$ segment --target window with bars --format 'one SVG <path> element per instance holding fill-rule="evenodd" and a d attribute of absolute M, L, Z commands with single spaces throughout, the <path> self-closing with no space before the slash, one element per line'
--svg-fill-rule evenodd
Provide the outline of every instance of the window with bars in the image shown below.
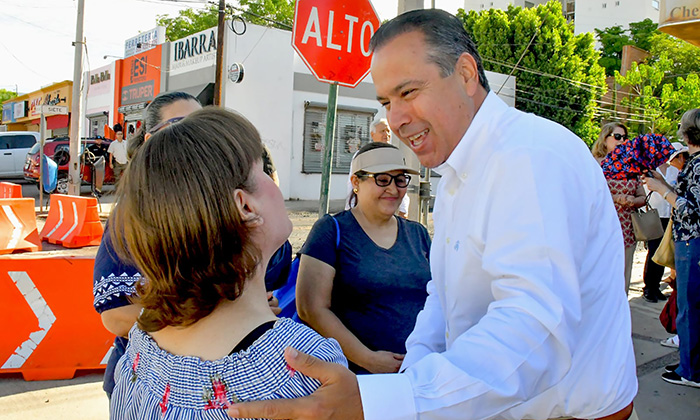
<path fill-rule="evenodd" d="M 350 169 L 350 163 L 355 152 L 371 141 L 370 134 L 370 126 L 376 114 L 376 110 L 338 106 L 336 116 L 332 174 L 347 174 Z M 321 173 L 324 152 L 326 113 L 326 106 L 322 104 L 307 103 L 305 111 L 304 124 L 304 136 L 303 163 L 302 172 L 307 173 Z"/>

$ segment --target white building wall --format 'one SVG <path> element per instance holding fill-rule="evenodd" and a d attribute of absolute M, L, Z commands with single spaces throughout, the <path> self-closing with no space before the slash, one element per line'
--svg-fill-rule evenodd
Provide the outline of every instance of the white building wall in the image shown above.
<path fill-rule="evenodd" d="M 576 0 L 575 5 L 575 34 L 590 32 L 595 35 L 594 29 L 603 29 L 618 25 L 622 25 L 623 29 L 628 29 L 629 23 L 642 21 L 647 18 L 651 19 L 653 22 L 658 23 L 659 19 L 659 4 L 658 0 Z"/>
<path fill-rule="evenodd" d="M 107 124 L 111 122 L 115 111 L 114 107 L 116 75 L 115 70 L 115 63 L 113 62 L 105 66 L 89 71 L 84 72 L 83 77 L 85 87 L 82 93 L 83 109 L 82 136 L 91 137 L 90 125 L 88 117 L 95 114 L 108 113 Z M 104 73 L 109 73 L 109 79 L 94 83 L 92 77 L 98 77 Z M 97 134 L 103 135 L 103 130 Z"/>

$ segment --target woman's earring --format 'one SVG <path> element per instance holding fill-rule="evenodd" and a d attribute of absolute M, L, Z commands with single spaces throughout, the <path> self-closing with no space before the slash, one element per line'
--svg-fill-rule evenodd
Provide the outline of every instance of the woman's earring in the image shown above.
<path fill-rule="evenodd" d="M 353 191 L 356 195 L 358 193 L 358 189 L 356 188 L 354 188 Z"/>

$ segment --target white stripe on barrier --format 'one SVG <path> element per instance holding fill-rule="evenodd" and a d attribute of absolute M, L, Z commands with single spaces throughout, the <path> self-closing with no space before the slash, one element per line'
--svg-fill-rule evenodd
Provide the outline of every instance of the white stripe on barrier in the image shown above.
<path fill-rule="evenodd" d="M 14 212 L 10 205 L 2 205 L 2 208 L 5 214 L 13 226 L 13 230 L 10 238 L 6 247 L 6 249 L 12 249 L 16 248 L 18 243 L 22 239 L 21 236 L 23 225 L 19 219 Z"/>
<path fill-rule="evenodd" d="M 9 277 L 12 279 L 15 285 L 29 305 L 39 322 L 39 330 L 29 334 L 29 338 L 22 343 L 0 368 L 1 369 L 8 369 L 21 368 L 25 362 L 44 338 L 56 320 L 55 316 L 39 291 L 36 287 L 31 279 L 26 272 L 8 272 Z"/>
<path fill-rule="evenodd" d="M 72 203 L 74 222 L 72 226 L 66 233 L 64 236 L 60 238 L 60 241 L 64 241 L 76 228 L 78 225 L 78 221 L 77 206 L 75 202 L 72 202 Z"/>
<path fill-rule="evenodd" d="M 55 227 L 46 235 L 46 238 L 48 238 L 60 227 L 63 222 L 64 219 L 62 202 L 58 199 L 57 202 L 59 206 L 59 220 Z"/>

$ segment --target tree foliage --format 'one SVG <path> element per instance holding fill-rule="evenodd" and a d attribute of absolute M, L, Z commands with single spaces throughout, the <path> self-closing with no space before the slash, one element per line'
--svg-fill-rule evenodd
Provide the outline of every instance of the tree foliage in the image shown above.
<path fill-rule="evenodd" d="M 243 17 L 245 20 L 258 25 L 275 27 L 279 29 L 286 29 L 291 30 L 293 25 L 295 0 L 239 0 L 239 4 L 243 9 Z"/>
<path fill-rule="evenodd" d="M 670 79 L 666 76 L 674 67 L 675 62 L 667 57 L 663 52 L 658 59 L 648 64 L 633 63 L 629 71 L 623 76 L 617 71 L 615 75 L 616 82 L 623 87 L 629 87 L 631 95 L 623 98 L 622 104 L 629 107 L 631 113 L 636 115 L 638 119 L 646 122 L 633 121 L 630 125 L 633 132 L 643 133 L 648 132 L 660 133 L 670 137 L 674 137 L 680 117 L 687 110 L 700 107 L 700 78 L 697 73 L 691 73 L 684 77 L 674 77 Z"/>
<path fill-rule="evenodd" d="M 284 29 L 292 29 L 294 14 L 294 0 L 238 0 L 239 7 L 229 7 L 226 12 L 228 19 L 233 15 L 242 17 L 245 21 L 264 26 L 269 26 Z M 156 21 L 157 25 L 166 27 L 166 38 L 170 41 L 180 39 L 209 28 L 217 26 L 218 22 L 218 4 L 210 4 L 207 8 L 197 9 L 190 8 L 179 11 L 177 16 L 173 17 L 167 15 L 158 15 Z"/>
<path fill-rule="evenodd" d="M 596 35 L 601 45 L 601 57 L 599 61 L 600 65 L 605 68 L 606 75 L 613 76 L 615 71 L 621 69 L 622 50 L 625 45 L 633 45 L 645 51 L 649 51 L 651 47 L 653 37 L 661 33 L 657 30 L 658 25 L 648 18 L 642 21 L 629 23 L 629 29 L 623 29 L 622 25 L 618 25 L 603 29 L 595 29 Z"/>
<path fill-rule="evenodd" d="M 14 99 L 17 95 L 15 92 L 6 90 L 7 89 L 0 89 L 0 104 L 10 99 Z"/>
<path fill-rule="evenodd" d="M 513 73 L 517 80 L 516 92 L 501 91 L 501 94 L 514 95 L 517 108 L 555 121 L 567 127 L 590 144 L 597 136 L 600 127 L 594 120 L 597 101 L 605 90 L 605 76 L 603 68 L 598 65 L 599 54 L 594 48 L 594 41 L 591 34 L 574 35 L 573 26 L 567 22 L 562 13 L 561 4 L 555 0 L 533 8 L 510 7 L 505 11 L 496 9 L 465 12 L 461 8 L 457 15 L 464 22 L 466 30 L 475 41 L 486 70 L 507 74 Z M 492 86 L 493 91 L 498 91 L 501 86 Z M 513 70 L 521 56 L 520 64 Z"/>
<path fill-rule="evenodd" d="M 180 39 L 209 28 L 217 26 L 218 22 L 218 5 L 210 4 L 207 8 L 201 9 L 195 9 L 191 8 L 180 10 L 175 18 L 168 15 L 158 15 L 156 20 L 157 26 L 164 26 L 166 29 L 166 40 L 171 41 Z"/>

